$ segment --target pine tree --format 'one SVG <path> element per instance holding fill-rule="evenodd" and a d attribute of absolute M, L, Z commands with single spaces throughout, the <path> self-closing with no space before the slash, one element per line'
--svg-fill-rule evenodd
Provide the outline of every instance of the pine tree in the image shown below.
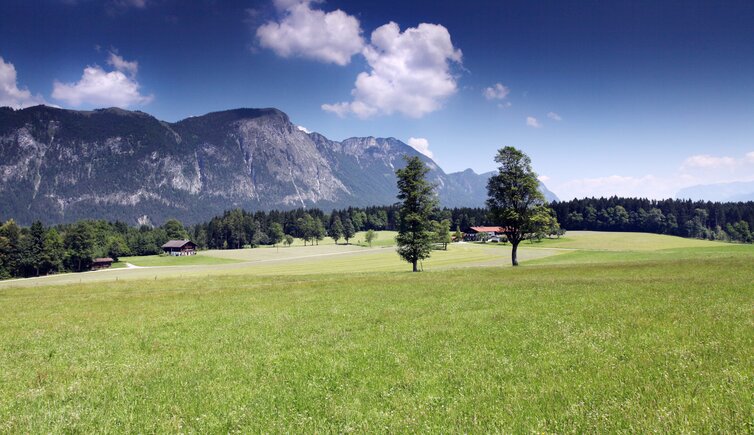
<path fill-rule="evenodd" d="M 349 244 L 349 240 L 354 236 L 356 231 L 350 218 L 346 217 L 343 222 L 343 236 L 346 241 L 346 244 Z"/>
<path fill-rule="evenodd" d="M 344 231 L 344 227 L 338 214 L 333 211 L 333 216 L 330 227 L 329 231 L 329 235 L 334 241 L 336 245 L 339 239 L 343 237 Z"/>
<path fill-rule="evenodd" d="M 397 182 L 399 193 L 397 197 L 402 201 L 399 212 L 399 233 L 396 238 L 398 254 L 406 261 L 412 264 L 413 271 L 418 272 L 417 262 L 430 257 L 433 236 L 430 218 L 433 210 L 436 206 L 436 200 L 433 185 L 424 178 L 430 169 L 417 157 L 404 157 L 407 164 L 405 168 L 396 170 Z"/>

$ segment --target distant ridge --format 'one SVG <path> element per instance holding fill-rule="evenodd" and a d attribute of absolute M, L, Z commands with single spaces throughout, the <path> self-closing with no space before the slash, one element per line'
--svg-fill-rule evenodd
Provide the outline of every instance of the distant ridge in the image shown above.
<path fill-rule="evenodd" d="M 749 182 L 740 182 L 722 183 L 706 185 L 700 185 L 689 187 L 682 189 L 676 194 L 676 198 L 718 202 L 741 202 L 754 201 L 754 181 Z"/>
<path fill-rule="evenodd" d="M 396 138 L 365 137 L 334 141 L 318 133 L 302 132 L 283 111 L 272 108 L 257 109 L 243 108 L 210 113 L 171 123 L 161 121 L 146 113 L 115 108 L 81 111 L 36 106 L 19 110 L 0 107 L 0 219 L 13 218 L 25 225 L 38 218 L 49 224 L 88 218 L 116 219 L 131 223 L 161 223 L 173 216 L 189 224 L 207 219 L 231 208 L 239 207 L 251 210 L 290 209 L 300 207 L 338 208 L 352 206 L 386 205 L 396 202 L 395 169 L 404 166 L 403 155 L 418 156 L 430 167 L 429 179 L 437 185 L 440 204 L 450 207 L 478 207 L 484 204 L 487 180 L 491 174 L 477 174 L 470 170 L 447 174 L 432 160 Z M 556 198 L 542 186 L 549 201 Z"/>

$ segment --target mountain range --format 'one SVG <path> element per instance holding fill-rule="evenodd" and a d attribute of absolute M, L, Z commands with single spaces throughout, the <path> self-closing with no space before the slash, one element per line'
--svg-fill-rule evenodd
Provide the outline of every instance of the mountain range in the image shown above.
<path fill-rule="evenodd" d="M 492 173 L 477 174 L 470 170 L 447 174 L 431 159 L 395 138 L 364 137 L 333 141 L 318 133 L 307 133 L 292 123 L 286 114 L 276 109 L 238 109 L 211 113 L 171 123 L 161 121 L 146 113 L 115 108 L 81 111 L 36 106 L 19 110 L 3 107 L 0 111 L 0 219 L 13 218 L 25 225 L 38 218 L 48 224 L 95 218 L 146 224 L 159 224 L 174 216 L 187 224 L 202 221 L 235 207 L 253 210 L 288 209 L 302 207 L 334 208 L 394 204 L 397 194 L 395 170 L 405 165 L 403 155 L 418 156 L 431 169 L 427 177 L 436 185 L 440 204 L 449 207 L 481 207 L 486 197 L 486 181 Z M 545 186 L 540 186 L 549 201 L 557 199 Z"/>
<path fill-rule="evenodd" d="M 718 202 L 741 202 L 754 201 L 754 180 L 747 182 L 735 182 L 693 186 L 682 189 L 675 196 L 680 199 L 687 199 Z"/>

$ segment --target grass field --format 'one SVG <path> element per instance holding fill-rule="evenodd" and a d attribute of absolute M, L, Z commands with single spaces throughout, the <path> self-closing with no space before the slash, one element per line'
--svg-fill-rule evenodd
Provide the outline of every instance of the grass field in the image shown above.
<path fill-rule="evenodd" d="M 682 248 L 701 248 L 731 246 L 727 243 L 677 237 L 664 235 L 644 233 L 616 232 L 575 231 L 566 233 L 566 236 L 560 238 L 544 239 L 538 243 L 522 242 L 521 246 L 530 245 L 534 246 L 567 248 L 585 250 L 616 251 L 651 251 Z"/>
<path fill-rule="evenodd" d="M 507 267 L 509 247 L 465 244 L 434 254 L 421 275 L 408 272 L 408 265 L 389 259 L 397 256 L 392 249 L 333 246 L 206 252 L 204 256 L 236 263 L 133 269 L 91 273 L 72 284 L 44 279 L 0 283 L 0 432 L 599 432 L 753 432 L 754 421 L 754 246 L 718 244 L 652 236 L 647 244 L 634 241 L 635 235 L 570 233 L 562 240 L 532 245 L 520 268 Z"/>
<path fill-rule="evenodd" d="M 143 256 L 123 257 L 119 258 L 119 264 L 129 263 L 136 266 L 142 267 L 165 266 L 182 266 L 205 265 L 230 264 L 240 262 L 237 260 L 219 257 L 209 254 L 205 251 L 199 251 L 197 255 L 187 256 L 159 256 L 155 255 L 149 256 Z"/>

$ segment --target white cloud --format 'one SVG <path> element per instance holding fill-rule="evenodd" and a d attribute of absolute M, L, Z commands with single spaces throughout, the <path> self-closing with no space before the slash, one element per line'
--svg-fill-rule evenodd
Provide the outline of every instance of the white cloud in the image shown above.
<path fill-rule="evenodd" d="M 117 70 L 127 74 L 132 77 L 136 75 L 138 71 L 138 61 L 126 61 L 120 56 L 115 53 L 111 52 L 108 59 L 107 63 L 112 66 Z"/>
<path fill-rule="evenodd" d="M 89 66 L 84 69 L 81 79 L 75 83 L 62 83 L 56 80 L 53 85 L 52 97 L 75 107 L 86 105 L 105 107 L 114 106 L 124 108 L 135 105 L 147 104 L 153 100 L 153 95 L 141 95 L 140 86 L 135 77 L 139 63 L 126 61 L 120 56 L 111 53 L 108 62 L 117 69 L 108 72 L 97 66 Z"/>
<path fill-rule="evenodd" d="M 297 129 L 303 132 L 308 134 L 311 133 L 306 127 L 302 126 L 297 126 Z"/>
<path fill-rule="evenodd" d="M 551 178 L 549 176 L 545 175 L 542 175 L 538 177 L 538 180 L 544 183 L 550 180 Z"/>
<path fill-rule="evenodd" d="M 347 65 L 353 55 L 361 52 L 364 45 L 359 22 L 355 17 L 351 16 L 340 10 L 326 13 L 321 10 L 311 8 L 311 0 L 276 0 L 275 5 L 281 11 L 282 19 L 278 22 L 268 22 L 259 27 L 256 32 L 260 45 L 273 51 L 281 57 L 302 57 L 339 65 Z"/>
<path fill-rule="evenodd" d="M 409 28 L 402 32 L 396 23 L 391 22 L 376 29 L 371 36 L 371 43 L 364 48 L 362 52 L 370 67 L 370 71 L 359 73 L 352 91 L 353 101 L 322 105 L 322 109 L 343 116 L 350 113 L 362 118 L 366 118 L 380 114 L 392 114 L 397 112 L 416 119 L 440 108 L 444 99 L 455 93 L 457 89 L 456 78 L 450 73 L 450 62 L 461 63 L 462 52 L 453 46 L 448 30 L 441 25 L 423 23 L 414 28 Z"/>
<path fill-rule="evenodd" d="M 7 62 L 0 56 L 0 106 L 7 106 L 18 109 L 41 104 L 47 104 L 43 97 L 39 95 L 33 95 L 27 88 L 19 89 L 17 82 L 17 75 L 14 64 Z"/>
<path fill-rule="evenodd" d="M 740 163 L 735 159 L 731 157 L 720 157 L 708 155 L 694 155 L 687 158 L 682 165 L 682 169 L 697 168 L 707 168 L 711 169 L 726 168 L 731 168 L 736 166 Z"/>
<path fill-rule="evenodd" d="M 562 117 L 558 114 L 554 112 L 549 112 L 547 115 L 547 117 L 553 120 L 558 121 L 562 121 Z"/>
<path fill-rule="evenodd" d="M 416 138 L 412 137 L 408 139 L 408 144 L 417 151 L 422 154 L 430 158 L 433 158 L 433 152 L 429 148 L 429 141 L 425 138 Z"/>
<path fill-rule="evenodd" d="M 529 115 L 526 119 L 526 125 L 530 127 L 537 128 L 541 128 L 542 124 L 537 120 L 537 118 L 530 116 Z"/>
<path fill-rule="evenodd" d="M 568 181 L 556 187 L 557 194 L 564 199 L 579 198 L 591 196 L 613 196 L 644 197 L 658 199 L 675 197 L 676 193 L 683 188 L 699 185 L 706 185 L 722 183 L 754 181 L 754 152 L 750 152 L 739 158 L 725 156 L 693 155 L 685 159 L 676 172 L 661 176 L 647 175 L 638 177 L 634 176 L 614 175 L 602 177 L 582 178 Z"/>
<path fill-rule="evenodd" d="M 500 83 L 497 83 L 491 87 L 488 87 L 483 90 L 484 97 L 488 100 L 502 100 L 506 98 L 510 93 L 510 89 Z"/>

